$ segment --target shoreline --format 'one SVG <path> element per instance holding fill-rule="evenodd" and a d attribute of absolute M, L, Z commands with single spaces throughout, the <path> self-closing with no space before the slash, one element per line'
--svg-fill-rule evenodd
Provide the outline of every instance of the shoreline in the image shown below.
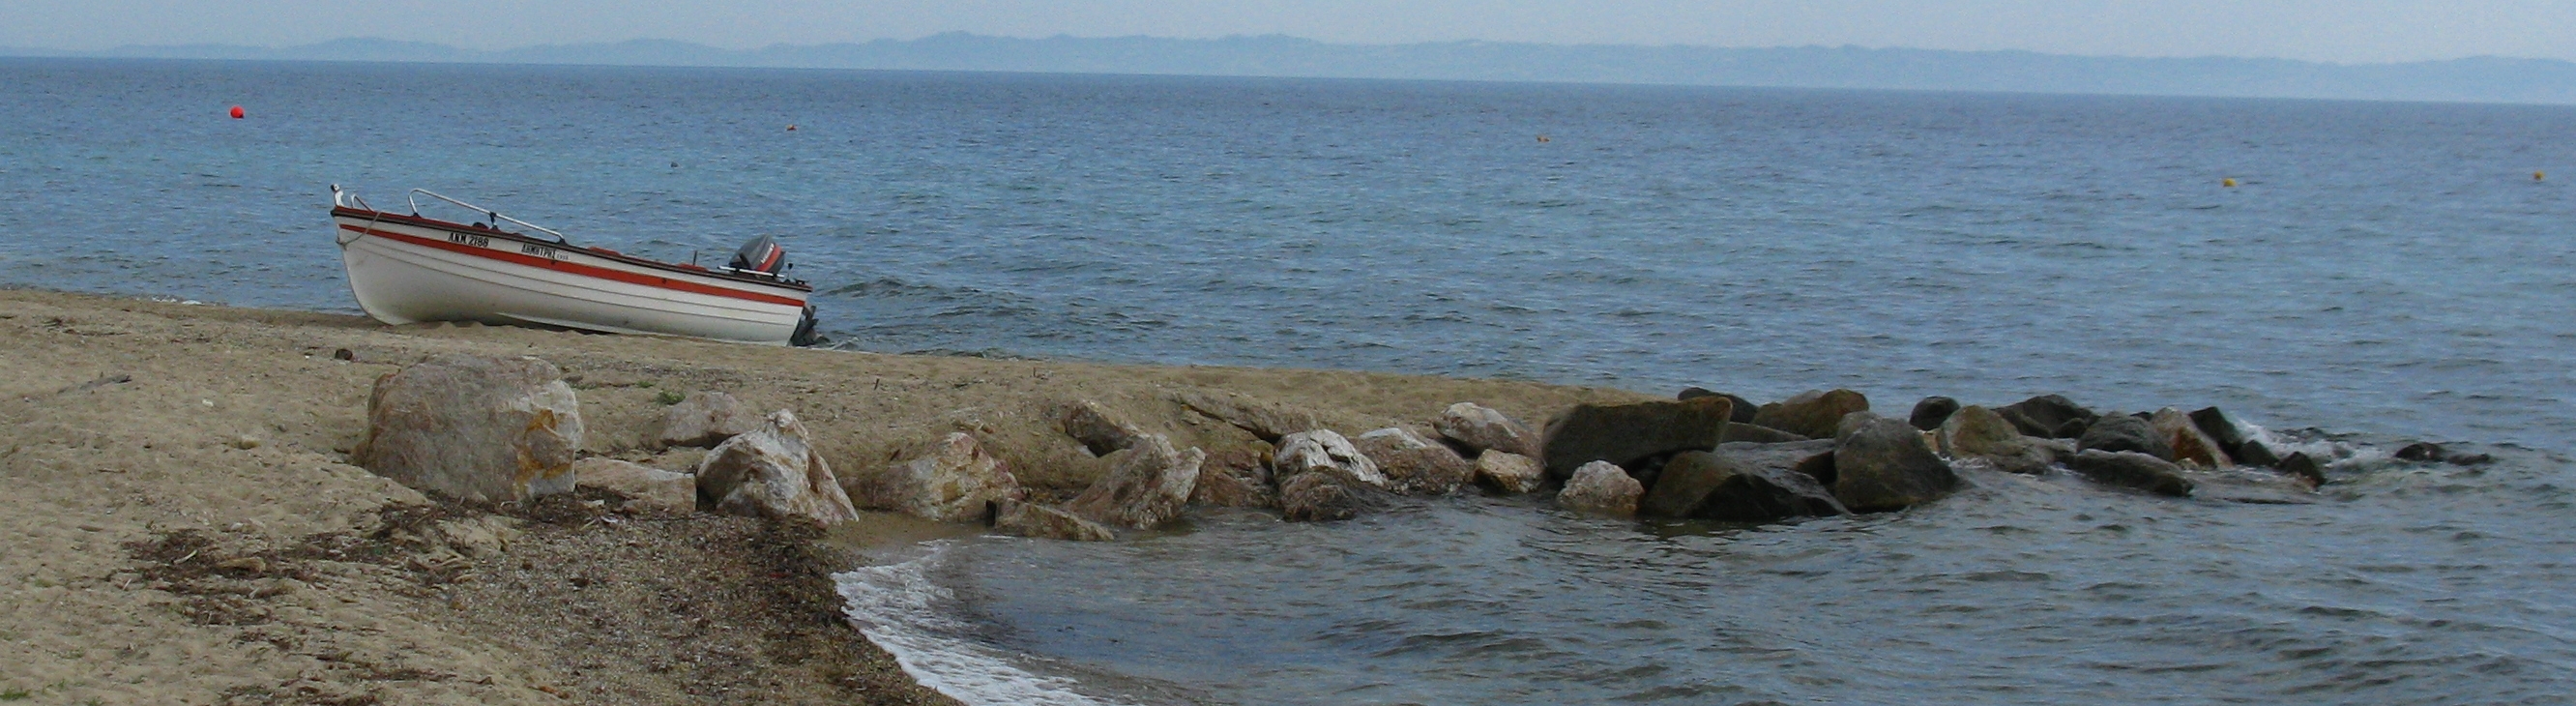
<path fill-rule="evenodd" d="M 744 518 L 624 508 L 621 496 L 593 494 L 521 508 L 478 508 L 436 501 L 350 464 L 373 378 L 435 353 L 538 356 L 561 366 L 581 397 L 585 454 L 669 465 L 644 438 L 669 392 L 724 391 L 759 409 L 793 409 L 814 430 L 819 452 L 837 468 L 857 469 L 917 456 L 952 431 L 973 434 L 1041 499 L 1070 497 L 1104 469 L 1057 428 L 1056 409 L 1082 399 L 1169 430 L 1178 444 L 1220 447 L 1242 431 L 1182 414 L 1174 394 L 1235 395 L 1310 411 L 1339 429 L 1418 425 L 1450 403 L 1469 399 L 1532 420 L 1580 403 L 1661 399 L 1626 390 L 1344 371 L 1104 364 L 755 347 L 682 339 L 443 324 L 390 327 L 356 315 L 253 309 L 28 289 L 0 289 L 0 416 L 9 422 L 0 467 L 22 488 L 20 502 L 0 505 L 0 568 L 20 580 L 0 588 L 9 606 L 0 635 L 29 659 L 0 669 L 0 690 L 22 690 L 38 702 L 423 703 L 943 703 L 841 618 L 831 573 L 857 566 L 848 550 L 976 529 L 871 513 L 826 541 Z"/>

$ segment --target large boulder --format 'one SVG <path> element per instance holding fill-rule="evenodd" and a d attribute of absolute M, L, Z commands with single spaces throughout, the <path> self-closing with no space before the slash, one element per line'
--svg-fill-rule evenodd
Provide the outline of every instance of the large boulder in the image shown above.
<path fill-rule="evenodd" d="M 1812 438 L 1835 437 L 1836 425 L 1848 414 L 1869 410 L 1869 401 L 1860 393 L 1845 388 L 1826 391 L 1809 390 L 1782 401 L 1763 405 L 1750 423 Z"/>
<path fill-rule="evenodd" d="M 693 474 L 667 471 L 625 461 L 601 457 L 592 457 L 575 461 L 573 468 L 577 486 L 601 488 L 629 497 L 627 507 L 640 507 L 665 512 L 685 513 L 694 510 L 696 502 L 696 480 Z"/>
<path fill-rule="evenodd" d="M 1940 428 L 1942 446 L 1953 458 L 1962 460 L 1975 459 L 1984 461 L 1999 470 L 2030 475 L 2046 474 L 2056 456 L 1998 413 L 1981 406 L 1972 405 L 1960 409 L 1948 416 Z"/>
<path fill-rule="evenodd" d="M 1129 446 L 1107 456 L 1111 471 L 1065 505 L 1068 511 L 1101 524 L 1136 529 L 1152 529 L 1178 516 L 1193 492 L 1206 456 L 1200 449 L 1177 450 L 1164 435 L 1148 434 L 1132 439 Z"/>
<path fill-rule="evenodd" d="M 2188 415 L 2194 425 L 2216 443 L 2224 453 L 2237 462 L 2269 466 L 2269 462 L 2257 463 L 2246 458 L 2242 448 L 2250 438 L 2246 433 L 2250 427 L 2219 408 L 2212 406 L 2193 411 Z"/>
<path fill-rule="evenodd" d="M 1473 481 L 1476 466 L 1446 445 L 1432 443 L 1409 431 L 1399 428 L 1386 428 L 1364 433 L 1352 442 L 1357 450 L 1375 463 L 1390 482 L 1390 489 L 1400 493 L 1419 494 L 1445 494 Z"/>
<path fill-rule="evenodd" d="M 1604 461 L 1594 461 L 1579 467 L 1558 494 L 1558 501 L 1561 506 L 1578 512 L 1617 516 L 1633 515 L 1644 492 L 1643 486 L 1619 466 Z"/>
<path fill-rule="evenodd" d="M 1625 466 L 1656 456 L 1691 450 L 1710 450 L 1720 443 L 1732 414 L 1732 404 L 1724 398 L 1711 396 L 1684 401 L 1578 405 L 1552 421 L 1541 445 L 1544 467 L 1551 478 L 1565 479 L 1586 462 L 1603 461 Z"/>
<path fill-rule="evenodd" d="M 791 411 L 781 410 L 770 414 L 761 427 L 733 437 L 714 448 L 701 462 L 696 472 L 696 488 L 699 506 L 726 513 L 781 518 L 808 518 L 828 525 L 858 518 L 852 502 L 826 461 L 814 450 L 808 431 Z"/>
<path fill-rule="evenodd" d="M 2148 420 L 2151 427 L 2164 438 L 2176 462 L 2193 463 L 2204 469 L 2221 469 L 2234 467 L 2233 460 L 2218 441 L 2214 440 L 2199 428 L 2187 414 L 2168 406 L 2157 411 Z"/>
<path fill-rule="evenodd" d="M 1476 483 L 1501 494 L 1512 495 L 1531 493 L 1542 487 L 1546 479 L 1543 466 L 1534 458 L 1497 450 L 1488 449 L 1478 456 L 1474 470 Z"/>
<path fill-rule="evenodd" d="M 1199 478 L 1192 491 L 1190 503 L 1218 507 L 1276 507 L 1278 503 L 1277 492 L 1269 466 L 1272 450 L 1270 445 L 1255 441 L 1253 445 L 1226 448 L 1210 453 L 1202 463 Z"/>
<path fill-rule="evenodd" d="M 2113 452 L 2094 449 L 2082 450 L 2068 461 L 2068 466 L 2083 477 L 2101 484 L 2134 489 L 2172 497 L 2186 497 L 2192 494 L 2193 486 L 2180 467 L 2166 460 L 2144 453 L 2125 451 Z"/>
<path fill-rule="evenodd" d="M 1677 400 L 1686 401 L 1702 397 L 1720 397 L 1728 400 L 1734 406 L 1729 421 L 1734 424 L 1751 424 L 1759 408 L 1758 405 L 1745 398 L 1730 393 L 1718 392 L 1694 386 L 1687 387 L 1677 395 Z"/>
<path fill-rule="evenodd" d="M 1799 517 L 1848 514 L 1828 489 L 1794 467 L 1802 460 L 1819 453 L 1830 453 L 1831 441 L 1788 444 L 1724 444 L 1714 452 L 1682 452 L 1665 465 L 1655 486 L 1639 502 L 1639 512 L 1650 516 L 1693 517 L 1734 522 L 1767 522 Z"/>
<path fill-rule="evenodd" d="M 1432 423 L 1435 432 L 1472 452 L 1480 452 L 1490 449 L 1531 457 L 1538 457 L 1538 436 L 1525 426 L 1498 411 L 1472 403 L 1461 402 L 1450 406 Z"/>
<path fill-rule="evenodd" d="M 1920 431 L 1903 421 L 1868 415 L 1837 440 L 1832 455 L 1834 497 L 1853 512 L 1893 511 L 1936 500 L 1953 492 L 1961 482 L 1951 468 L 1925 444 Z"/>
<path fill-rule="evenodd" d="M 1346 520 L 1385 506 L 1387 494 L 1382 488 L 1358 481 L 1349 476 L 1333 472 L 1308 472 L 1286 479 L 1279 489 L 1279 502 L 1283 518 L 1292 521 L 1331 521 Z"/>
<path fill-rule="evenodd" d="M 981 521 L 1001 500 L 1020 500 L 1026 493 L 1001 461 L 983 450 L 972 436 L 961 432 L 946 435 L 929 456 L 876 470 L 852 479 L 849 484 L 850 496 L 860 508 L 897 511 L 928 519 L 951 522 Z"/>
<path fill-rule="evenodd" d="M 354 464 L 422 491 L 470 501 L 513 501 L 572 490 L 576 479 L 572 466 L 584 436 L 577 396 L 555 365 L 536 358 L 439 355 L 376 379 L 369 398 L 367 434 L 351 453 Z"/>
<path fill-rule="evenodd" d="M 1059 424 L 1065 433 L 1083 445 L 1093 456 L 1104 456 L 1130 447 L 1147 433 L 1139 428 L 1119 419 L 1095 402 L 1084 400 L 1068 405 L 1059 415 Z"/>
<path fill-rule="evenodd" d="M 2015 425 L 2025 435 L 2044 438 L 2077 438 L 2099 415 L 2059 395 L 2040 395 L 1994 410 Z"/>
<path fill-rule="evenodd" d="M 1110 541 L 1116 538 L 1114 531 L 1103 525 L 1058 508 L 1006 499 L 998 502 L 992 530 L 1002 534 L 1025 537 L 1074 541 Z"/>
<path fill-rule="evenodd" d="M 2143 453 L 2170 462 L 2175 458 L 2172 446 L 2149 421 L 2128 415 L 2107 415 L 2092 422 L 2078 439 L 2078 450 L 2097 450 L 2109 452 L 2134 452 Z"/>
<path fill-rule="evenodd" d="M 1266 442 L 1277 444 L 1288 435 L 1323 428 L 1314 413 L 1273 404 L 1202 391 L 1174 393 L 1170 399 L 1186 409 L 1241 429 Z"/>
<path fill-rule="evenodd" d="M 661 448 L 678 447 L 711 448 L 734 436 L 756 429 L 764 422 L 762 416 L 728 393 L 699 390 L 678 403 L 666 407 L 649 434 L 650 445 Z"/>
<path fill-rule="evenodd" d="M 1932 396 L 1919 401 L 1909 415 L 1908 423 L 1920 430 L 1929 431 L 1939 430 L 1951 415 L 1961 409 L 1961 404 L 1953 398 L 1942 396 Z"/>

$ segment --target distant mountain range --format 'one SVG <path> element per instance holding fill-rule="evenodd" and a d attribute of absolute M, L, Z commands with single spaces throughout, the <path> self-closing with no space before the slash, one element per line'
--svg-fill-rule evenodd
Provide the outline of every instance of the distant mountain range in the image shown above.
<path fill-rule="evenodd" d="M 437 44 L 356 37 L 283 49 L 222 45 L 129 46 L 98 53 L 0 48 L 0 55 L 80 57 L 763 67 L 1515 81 L 1735 86 L 2576 104 L 2576 62 L 2486 57 L 2405 63 L 2345 65 L 2277 59 L 2092 57 L 2016 51 L 1961 51 L 1835 47 L 1727 48 L 1686 46 L 1560 45 L 1471 41 L 1390 45 L 1337 44 L 1277 35 L 1199 39 L 1137 37 L 1021 39 L 950 33 L 925 38 L 732 50 L 670 40 L 538 46 L 498 51 L 469 50 Z"/>

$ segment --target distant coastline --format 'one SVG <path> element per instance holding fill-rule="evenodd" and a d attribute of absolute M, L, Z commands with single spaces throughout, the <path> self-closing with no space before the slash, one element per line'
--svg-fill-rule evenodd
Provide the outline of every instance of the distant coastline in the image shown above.
<path fill-rule="evenodd" d="M 2074 56 L 2020 51 L 1967 51 L 1817 46 L 1756 48 L 1458 42 L 1385 45 L 1339 44 L 1279 35 L 1194 39 L 1144 37 L 1028 39 L 947 33 L 917 39 L 728 49 L 672 40 L 537 46 L 491 51 L 377 38 L 352 38 L 281 48 L 210 44 L 135 46 L 88 52 L 0 47 L 0 56 L 51 57 L 797 68 L 1548 82 L 1749 87 L 2154 95 L 2539 104 L 2576 104 L 2576 61 L 2490 57 L 2384 64 L 2336 64 L 2279 59 Z"/>

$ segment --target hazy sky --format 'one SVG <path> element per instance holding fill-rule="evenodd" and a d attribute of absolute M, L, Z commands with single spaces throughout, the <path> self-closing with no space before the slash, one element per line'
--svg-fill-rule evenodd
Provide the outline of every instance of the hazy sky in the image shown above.
<path fill-rule="evenodd" d="M 666 0 L 650 3 L 561 0 L 0 0 L 0 46 L 92 50 L 130 44 L 212 43 L 281 46 L 358 36 L 378 36 L 483 49 L 650 38 L 678 39 L 731 48 L 913 38 L 949 30 L 1029 38 L 1055 35 L 1204 37 L 1277 33 L 1337 42 L 1390 43 L 1461 40 L 1734 46 L 1845 45 L 1975 50 L 2014 49 L 2085 55 L 2277 57 L 2355 63 L 2493 55 L 2576 60 L 2576 0 L 1954 0 L 1950 1 L 1768 0 L 1439 0 L 1388 3 L 1333 0 L 947 0 L 932 3 L 867 0 Z"/>

